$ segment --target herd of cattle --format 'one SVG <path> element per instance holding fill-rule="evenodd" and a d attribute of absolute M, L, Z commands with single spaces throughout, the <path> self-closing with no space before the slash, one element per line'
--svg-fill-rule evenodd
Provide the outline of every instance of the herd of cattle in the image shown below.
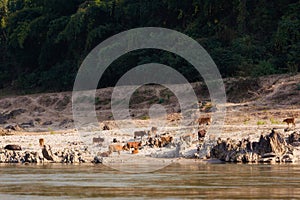
<path fill-rule="evenodd" d="M 108 145 L 108 151 L 101 154 L 101 156 L 106 157 L 110 155 L 114 152 L 118 152 L 119 156 L 121 151 L 131 151 L 132 154 L 136 154 L 142 149 L 147 146 L 153 148 L 160 148 L 165 147 L 169 145 L 174 145 L 173 141 L 174 141 L 172 136 L 167 133 L 160 135 L 151 136 L 150 131 L 146 132 L 145 133 L 145 130 L 143 135 L 141 134 L 143 131 L 135 131 L 134 134 L 135 141 L 128 141 L 122 144 L 114 138 L 112 143 Z M 97 138 L 93 138 L 93 143 L 100 143 L 104 142 L 104 138 L 99 137 Z M 137 134 L 139 138 L 140 136 L 140 140 L 136 141 L 137 137 Z M 147 136 L 147 139 L 141 139 L 145 136 Z"/>
<path fill-rule="evenodd" d="M 158 148 L 169 147 L 175 146 L 174 139 L 174 137 L 168 133 L 166 133 L 158 134 L 158 130 L 157 127 L 152 127 L 150 130 L 146 131 L 136 131 L 133 133 L 133 137 L 134 141 L 129 141 L 121 143 L 115 138 L 113 139 L 112 143 L 108 145 L 108 151 L 100 153 L 102 157 L 107 157 L 113 153 L 113 152 L 117 152 L 120 156 L 120 151 L 129 151 L 133 154 L 137 154 L 142 149 L 146 147 L 154 148 Z M 196 120 L 200 127 L 200 125 L 210 125 L 211 121 L 211 117 L 203 117 Z M 198 134 L 198 140 L 200 140 L 205 137 L 206 131 L 205 129 L 199 129 Z M 96 144 L 101 144 L 106 140 L 103 138 L 99 137 L 97 138 L 93 138 L 93 143 Z M 191 133 L 186 135 L 181 138 L 184 140 L 188 140 L 185 138 L 190 137 Z M 107 127 L 105 127 L 105 130 L 107 130 Z"/>
<path fill-rule="evenodd" d="M 117 152 L 120 156 L 120 151 L 129 151 L 133 154 L 137 154 L 142 149 L 145 147 L 155 148 L 159 148 L 175 146 L 174 137 L 168 133 L 158 134 L 158 130 L 156 127 L 152 127 L 149 131 L 134 131 L 133 136 L 134 141 L 129 141 L 120 143 L 115 137 L 112 142 L 108 147 L 108 151 L 101 153 L 101 156 L 106 157 L 110 156 L 113 152 Z M 206 134 L 206 127 L 201 127 L 201 125 L 210 125 L 212 121 L 211 117 L 202 117 L 196 120 L 198 126 L 198 136 L 196 141 L 202 141 Z M 184 141 L 188 141 L 195 140 L 191 134 L 187 134 L 181 137 Z M 295 118 L 287 118 L 282 121 L 285 122 L 289 125 L 289 124 L 293 124 L 295 127 Z M 105 139 L 100 137 L 96 138 L 93 138 L 93 143 L 102 144 Z M 105 130 L 108 130 L 108 127 L 105 127 Z"/>

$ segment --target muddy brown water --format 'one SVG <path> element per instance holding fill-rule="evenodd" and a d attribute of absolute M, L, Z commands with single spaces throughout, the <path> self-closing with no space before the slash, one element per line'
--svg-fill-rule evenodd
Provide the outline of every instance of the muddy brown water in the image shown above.
<path fill-rule="evenodd" d="M 122 172 L 112 169 L 102 165 L 67 165 L 57 164 L 35 165 L 14 165 L 0 164 L 0 199 L 75 199 L 79 198 L 84 199 L 98 199 L 103 198 L 126 199 L 186 199 L 190 198 L 197 199 L 269 199 L 300 198 L 300 164 L 293 164 L 263 165 L 211 163 L 210 164 L 196 163 L 182 164 L 174 163 L 164 168 L 154 172 L 148 173 L 139 173 L 135 174 Z"/>

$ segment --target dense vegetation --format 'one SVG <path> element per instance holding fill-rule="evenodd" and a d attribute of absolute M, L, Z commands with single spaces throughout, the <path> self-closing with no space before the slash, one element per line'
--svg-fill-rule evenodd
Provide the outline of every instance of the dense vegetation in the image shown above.
<path fill-rule="evenodd" d="M 184 33 L 196 40 L 211 54 L 223 77 L 252 75 L 253 76 L 277 73 L 298 72 L 300 67 L 300 24 L 299 20 L 300 6 L 300 0 L 230 0 L 135 0 L 92 0 L 88 1 L 80 0 L 0 0 L 0 87 L 13 87 L 23 91 L 59 91 L 72 89 L 74 78 L 81 63 L 90 50 L 105 39 L 121 31 L 137 27 L 156 26 L 174 29 Z M 115 62 L 107 71 L 100 86 L 112 86 L 119 77 L 129 69 L 140 64 L 154 61 L 167 64 L 174 67 L 184 74 L 191 81 L 199 80 L 200 75 L 195 75 L 193 68 L 181 58 L 169 53 L 157 50 L 141 50 L 123 56 Z"/>

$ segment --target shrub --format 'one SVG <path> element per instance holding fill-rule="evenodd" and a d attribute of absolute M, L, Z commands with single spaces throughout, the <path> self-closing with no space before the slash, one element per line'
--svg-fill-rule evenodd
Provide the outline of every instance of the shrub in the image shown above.
<path fill-rule="evenodd" d="M 265 123 L 265 121 L 257 121 L 257 125 L 264 125 Z"/>
<path fill-rule="evenodd" d="M 257 64 L 251 72 L 251 75 L 255 77 L 260 76 L 266 75 L 273 74 L 277 73 L 276 69 L 274 67 L 270 62 L 266 61 L 260 61 L 258 65 Z"/>
<path fill-rule="evenodd" d="M 280 124 L 280 122 L 279 121 L 274 119 L 275 118 L 270 118 L 271 125 L 272 124 Z"/>
<path fill-rule="evenodd" d="M 146 120 L 150 119 L 150 117 L 146 115 L 141 117 L 142 120 Z"/>

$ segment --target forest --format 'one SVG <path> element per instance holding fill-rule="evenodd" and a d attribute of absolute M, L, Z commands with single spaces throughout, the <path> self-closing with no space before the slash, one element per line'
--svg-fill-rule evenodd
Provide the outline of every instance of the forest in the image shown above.
<path fill-rule="evenodd" d="M 222 77 L 253 76 L 253 77 L 271 74 L 284 73 L 297 73 L 300 69 L 300 0 L 233 0 L 229 1 L 221 0 L 92 0 L 88 1 L 80 0 L 0 0 L 0 88 L 12 88 L 27 93 L 51 91 L 55 92 L 72 90 L 73 84 L 77 71 L 87 54 L 96 46 L 109 37 L 122 31 L 140 27 L 162 27 L 176 30 L 185 34 L 197 41 L 207 50 L 219 68 Z M 110 65 L 100 82 L 99 87 L 113 86 L 124 73 L 135 66 L 146 63 L 155 62 L 166 64 L 173 67 L 185 76 L 191 82 L 201 80 L 201 75 L 196 73 L 194 68 L 182 58 L 176 55 L 156 49 L 148 49 L 131 52 L 122 56 Z"/>

